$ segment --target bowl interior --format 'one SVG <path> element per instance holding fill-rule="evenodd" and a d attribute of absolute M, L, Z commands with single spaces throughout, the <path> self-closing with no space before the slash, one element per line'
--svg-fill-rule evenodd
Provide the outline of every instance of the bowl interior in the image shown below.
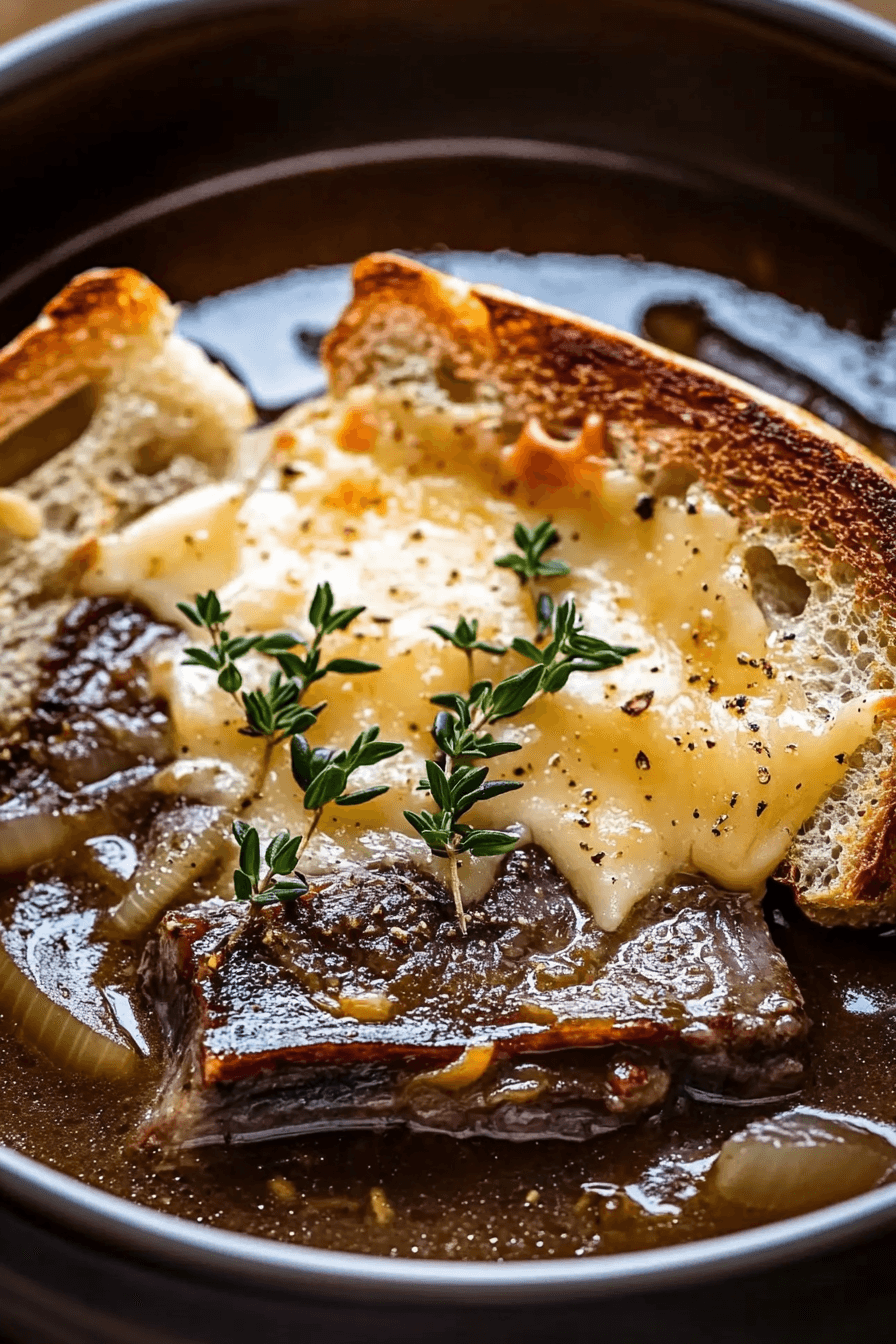
<path fill-rule="evenodd" d="M 214 5 L 186 0 L 177 15 L 137 33 L 98 27 L 87 47 L 59 51 L 23 84 L 12 66 L 0 71 L 0 180 L 15 186 L 13 205 L 1 219 L 0 340 L 12 337 L 74 272 L 92 265 L 130 265 L 145 271 L 177 300 L 190 303 L 300 267 L 342 265 L 374 249 L 615 255 L 705 272 L 784 299 L 871 343 L 880 341 L 896 307 L 896 175 L 893 171 L 896 41 L 876 59 L 847 52 L 789 20 L 779 25 L 740 8 L 673 0 L 520 0 L 512 6 L 457 2 L 437 9 L 399 0 Z"/>
<path fill-rule="evenodd" d="M 93 29 L 90 56 L 70 40 L 34 67 L 23 87 L 16 66 L 0 71 L 0 180 L 15 185 L 14 206 L 1 220 L 0 339 L 12 335 L 77 267 L 128 263 L 146 271 L 177 299 L 192 300 L 301 265 L 343 262 L 384 247 L 634 254 L 736 277 L 874 337 L 896 305 L 896 177 L 890 170 L 896 76 L 883 62 L 861 61 L 821 41 L 730 8 L 678 0 L 560 0 L 553 4 L 419 6 L 408 0 L 306 0 L 300 4 L 144 3 L 118 7 Z M 116 11 L 144 11 L 144 32 L 113 22 Z"/>

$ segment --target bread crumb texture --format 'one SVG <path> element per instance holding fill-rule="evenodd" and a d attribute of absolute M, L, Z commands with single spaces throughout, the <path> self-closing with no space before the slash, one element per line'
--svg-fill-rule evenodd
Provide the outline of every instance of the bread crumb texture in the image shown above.
<path fill-rule="evenodd" d="M 531 596 L 494 558 L 509 550 L 514 522 L 553 518 L 572 573 L 553 583 L 555 599 L 574 594 L 589 631 L 640 652 L 601 676 L 580 676 L 504 730 L 522 749 L 495 766 L 527 787 L 490 802 L 473 822 L 517 827 L 547 849 L 601 925 L 615 928 L 638 899 L 675 871 L 700 871 L 730 890 L 757 892 L 775 871 L 795 884 L 808 909 L 826 918 L 873 920 L 891 917 L 893 642 L 891 638 L 893 479 L 866 455 L 807 416 L 718 374 L 609 330 L 490 290 L 473 290 L 397 258 L 372 258 L 359 265 L 355 300 L 327 343 L 332 394 L 239 441 L 248 406 L 236 384 L 172 332 L 161 298 L 152 319 L 91 382 L 97 406 L 76 440 L 14 483 L 44 514 L 41 538 L 5 537 L 11 646 L 0 645 L 6 713 L 27 688 L 27 670 L 16 691 L 15 669 L 76 591 L 137 597 L 167 621 L 176 619 L 176 602 L 213 584 L 239 632 L 300 627 L 316 582 L 328 578 L 339 602 L 367 604 L 335 653 L 379 662 L 382 672 L 341 685 L 314 737 L 342 743 L 369 721 L 408 749 L 378 770 L 390 793 L 358 808 L 331 810 L 308 854 L 308 872 L 402 859 L 440 868 L 402 821 L 430 748 L 431 695 L 464 684 L 465 660 L 427 628 L 475 612 L 489 641 L 532 634 Z M 177 642 L 157 651 L 152 672 L 185 753 L 250 769 L 257 744 L 238 733 L 231 703 L 202 668 L 184 668 Z M 257 812 L 261 828 L 296 827 L 302 813 L 284 754 L 275 762 Z M 494 861 L 467 860 L 464 889 L 473 900 L 494 880 Z M 483 655 L 478 675 L 507 675 L 517 664 Z"/>
<path fill-rule="evenodd" d="M 154 285 L 130 271 L 93 272 L 75 281 L 45 311 L 38 321 L 0 354 L 0 538 L 0 721 L 7 731 L 28 700 L 36 660 L 75 593 L 95 540 L 188 490 L 225 476 L 236 460 L 241 433 L 252 418 L 250 402 L 242 388 L 192 344 L 172 334 L 176 311 Z"/>

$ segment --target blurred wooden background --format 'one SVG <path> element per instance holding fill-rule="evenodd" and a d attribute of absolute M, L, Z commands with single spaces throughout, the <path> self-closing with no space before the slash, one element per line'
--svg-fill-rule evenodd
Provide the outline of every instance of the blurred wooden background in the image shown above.
<path fill-rule="evenodd" d="M 84 4 L 86 0 L 0 0 L 0 41 L 4 41 L 26 30 L 78 8 Z M 896 22 L 896 0 L 861 0 L 860 7 L 888 18 Z"/>

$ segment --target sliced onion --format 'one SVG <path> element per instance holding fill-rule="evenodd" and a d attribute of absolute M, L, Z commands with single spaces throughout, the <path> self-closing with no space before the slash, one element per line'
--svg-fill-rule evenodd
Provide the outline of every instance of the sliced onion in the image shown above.
<path fill-rule="evenodd" d="M 60 810 L 14 809 L 2 808 L 0 812 L 0 872 L 6 873 L 24 870 L 33 864 L 46 861 L 56 855 L 72 838 L 73 828 L 71 821 Z"/>
<path fill-rule="evenodd" d="M 125 895 L 138 865 L 137 850 L 131 841 L 125 837 L 114 834 L 106 834 L 90 838 L 79 852 L 77 861 L 81 872 L 121 898 Z"/>
<path fill-rule="evenodd" d="M 221 808 L 195 804 L 184 804 L 159 815 L 151 829 L 148 846 L 134 875 L 127 895 L 111 910 L 100 931 L 106 937 L 125 938 L 136 936 L 152 926 L 165 909 L 183 897 L 188 888 L 208 871 L 225 852 L 227 841 Z"/>
<path fill-rule="evenodd" d="M 395 1006 L 392 1000 L 382 993 L 371 992 L 339 996 L 339 1006 L 343 1014 L 363 1022 L 384 1022 L 388 1020 Z"/>
<path fill-rule="evenodd" d="M 724 1144 L 712 1172 L 712 1185 L 717 1193 L 733 1203 L 779 1216 L 787 1216 L 841 1201 L 869 1190 L 879 1182 L 896 1163 L 896 1148 L 882 1135 L 841 1118 L 816 1112 L 796 1111 L 754 1122 Z"/>
<path fill-rule="evenodd" d="M 495 1052 L 495 1044 L 475 1045 L 470 1044 L 463 1052 L 459 1058 L 443 1068 L 415 1075 L 409 1081 L 408 1086 L 414 1087 L 424 1085 L 452 1091 L 462 1090 L 476 1082 L 485 1074 L 492 1062 Z"/>
<path fill-rule="evenodd" d="M 0 947 L 0 1008 L 25 1039 L 62 1067 L 98 1077 L 120 1077 L 132 1070 L 136 1057 L 134 1052 L 102 1035 L 74 1017 L 68 1010 L 52 1001 L 15 963 L 4 948 Z"/>
<path fill-rule="evenodd" d="M 74 796 L 62 793 L 49 782 L 41 795 L 25 793 L 0 807 L 0 873 L 20 871 L 53 858 L 66 847 L 108 828 L 110 813 L 142 792 L 154 773 L 154 765 L 141 765 L 109 776 L 85 786 Z"/>

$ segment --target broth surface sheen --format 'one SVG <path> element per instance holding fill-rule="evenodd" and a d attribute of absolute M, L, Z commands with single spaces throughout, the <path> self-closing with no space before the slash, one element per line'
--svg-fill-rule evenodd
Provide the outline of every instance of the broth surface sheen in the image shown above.
<path fill-rule="evenodd" d="M 0 1138 L 24 1153 L 114 1194 L 199 1222 L 298 1244 L 416 1258 L 505 1260 L 613 1253 L 696 1239 L 768 1221 L 768 1213 L 729 1203 L 713 1193 L 710 1174 L 722 1143 L 753 1121 L 800 1107 L 856 1119 L 896 1145 L 896 978 L 894 933 L 823 929 L 810 923 L 783 892 L 772 889 L 765 904 L 771 930 L 802 991 L 811 1020 L 809 1080 L 799 1095 L 775 1106 L 711 1104 L 684 1092 L 649 1120 L 587 1142 L 502 1143 L 480 1138 L 460 1140 L 402 1132 L 312 1135 L 292 1140 L 197 1150 L 175 1161 L 131 1148 L 128 1139 L 145 1115 L 159 1086 L 161 1049 L 150 1014 L 140 1024 L 151 1051 L 127 1081 L 105 1082 L 69 1076 L 21 1043 L 5 1023 L 0 1038 L 0 1062 L 7 1084 L 0 1092 Z M 535 257 L 445 253 L 428 259 L 468 279 L 489 280 L 678 345 L 697 343 L 699 357 L 710 359 L 713 333 L 721 366 L 786 395 L 780 380 L 790 374 L 795 401 L 832 393 L 830 418 L 892 460 L 896 453 L 896 394 L 893 328 L 880 343 L 828 328 L 820 317 L 708 274 L 619 258 Z M 348 296 L 348 267 L 302 271 L 194 305 L 182 315 L 181 331 L 224 359 L 246 381 L 263 415 L 323 389 L 316 344 Z M 7 920 L 21 886 L 10 879 L 0 897 L 0 913 Z M 115 973 L 123 984 L 135 969 L 125 956 Z"/>

